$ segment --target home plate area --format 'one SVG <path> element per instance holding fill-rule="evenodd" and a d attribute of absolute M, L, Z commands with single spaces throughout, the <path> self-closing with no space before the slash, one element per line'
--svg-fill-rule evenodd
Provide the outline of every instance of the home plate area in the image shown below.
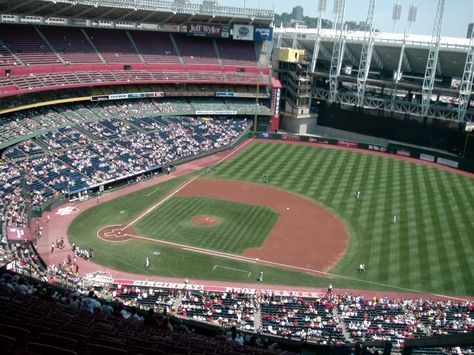
<path fill-rule="evenodd" d="M 121 225 L 114 225 L 112 226 L 108 226 L 100 229 L 97 233 L 98 238 L 105 241 L 110 242 L 123 242 L 128 241 L 132 239 L 137 235 L 135 231 L 132 227 L 128 227 Z"/>

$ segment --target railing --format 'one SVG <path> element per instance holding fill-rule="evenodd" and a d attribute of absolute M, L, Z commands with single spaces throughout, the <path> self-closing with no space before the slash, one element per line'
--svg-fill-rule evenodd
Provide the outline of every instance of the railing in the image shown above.
<path fill-rule="evenodd" d="M 45 2 L 63 3 L 73 5 L 85 5 L 97 7 L 98 4 L 103 7 L 124 8 L 129 9 L 150 11 L 157 12 L 169 12 L 174 13 L 210 15 L 229 17 L 233 17 L 237 16 L 258 18 L 272 20 L 274 15 L 273 10 L 252 8 L 246 8 L 231 6 L 208 6 L 184 2 L 160 0 L 100 0 L 100 3 L 96 0 L 45 0 Z"/>

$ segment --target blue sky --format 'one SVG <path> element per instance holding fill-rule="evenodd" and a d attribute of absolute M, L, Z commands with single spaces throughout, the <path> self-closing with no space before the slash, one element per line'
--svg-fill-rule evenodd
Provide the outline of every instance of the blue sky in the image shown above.
<path fill-rule="evenodd" d="M 467 27 L 470 22 L 474 22 L 474 0 L 446 0 L 445 13 L 442 30 L 442 36 L 466 37 Z M 398 26 L 398 31 L 402 33 L 407 24 L 408 7 L 411 3 L 415 3 L 418 7 L 417 21 L 412 28 L 412 34 L 420 34 L 431 35 L 437 6 L 438 0 L 399 0 L 402 5 L 402 11 L 401 20 Z M 317 8 L 318 0 L 245 0 L 246 6 L 247 7 L 272 8 L 274 3 L 275 12 L 279 13 L 284 12 L 290 12 L 293 7 L 299 5 L 303 6 L 305 15 L 312 16 L 317 16 Z M 383 31 L 393 32 L 392 11 L 394 0 L 377 0 L 374 23 L 377 28 Z M 345 19 L 357 21 L 365 20 L 369 1 L 367 0 L 346 0 L 346 4 Z M 219 5 L 224 5 L 243 6 L 244 0 L 219 0 Z M 333 0 L 328 0 L 327 10 L 323 15 L 324 18 L 332 19 Z"/>

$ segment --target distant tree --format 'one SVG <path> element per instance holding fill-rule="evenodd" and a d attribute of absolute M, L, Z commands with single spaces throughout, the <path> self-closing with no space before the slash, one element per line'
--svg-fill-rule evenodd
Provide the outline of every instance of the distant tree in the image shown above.
<path fill-rule="evenodd" d="M 282 24 L 286 27 L 294 26 L 291 21 L 293 18 L 292 14 L 285 12 L 281 14 L 275 14 L 274 21 L 274 26 L 278 27 Z M 347 30 L 354 31 L 365 31 L 369 28 L 365 21 L 361 21 L 358 23 L 355 21 L 346 21 L 344 26 L 347 26 Z M 318 18 L 314 17 L 304 16 L 304 23 L 307 28 L 317 28 Z M 321 28 L 328 29 L 332 28 L 333 24 L 332 20 L 326 19 L 322 19 L 321 24 Z M 375 32 L 379 32 L 376 28 Z"/>

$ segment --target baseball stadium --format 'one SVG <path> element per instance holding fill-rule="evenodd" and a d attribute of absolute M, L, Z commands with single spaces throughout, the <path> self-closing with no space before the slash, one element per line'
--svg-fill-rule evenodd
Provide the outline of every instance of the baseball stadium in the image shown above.
<path fill-rule="evenodd" d="M 7 354 L 359 354 L 377 353 L 470 354 L 474 351 L 474 101 L 474 26 L 470 25 L 465 39 L 442 36 L 444 13 L 449 1 L 437 0 L 432 36 L 378 31 L 373 18 L 388 3 L 366 0 L 367 16 L 359 29 L 349 31 L 345 0 L 334 0 L 333 22 L 326 24 L 327 0 L 319 0 L 317 28 L 275 26 L 274 10 L 220 5 L 218 1 L 154 0 L 1 0 L 0 5 L 0 235 L 0 343 Z M 417 5 L 409 6 L 408 25 L 416 21 Z M 401 4 L 393 6 L 393 21 L 400 21 Z"/>

